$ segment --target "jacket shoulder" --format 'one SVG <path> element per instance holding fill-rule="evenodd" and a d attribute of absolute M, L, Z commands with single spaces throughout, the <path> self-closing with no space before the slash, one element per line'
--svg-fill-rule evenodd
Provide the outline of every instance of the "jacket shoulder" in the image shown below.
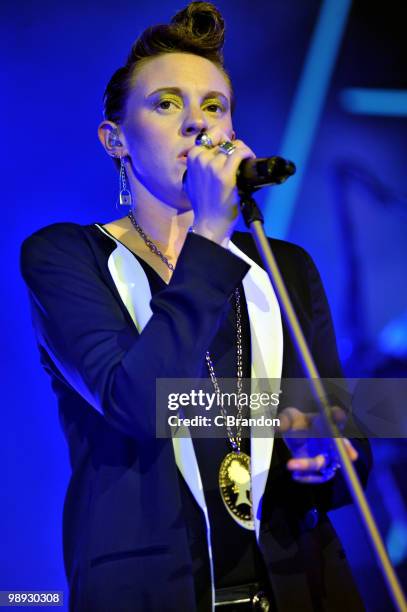
<path fill-rule="evenodd" d="M 276 258 L 282 262 L 302 264 L 312 261 L 311 257 L 307 251 L 302 247 L 294 243 L 279 239 L 267 237 L 271 247 L 271 248 Z M 234 232 L 232 239 L 235 244 L 261 266 L 262 263 L 252 236 L 250 232 Z"/>
<path fill-rule="evenodd" d="M 58 222 L 40 228 L 25 238 L 22 243 L 23 248 L 39 241 L 48 241 L 52 243 L 58 243 L 65 238 L 75 239 L 76 237 L 79 242 L 82 236 L 84 227 L 87 227 L 76 223 L 70 222 Z"/>
<path fill-rule="evenodd" d="M 292 299 L 301 302 L 302 306 L 311 312 L 312 306 L 312 293 L 319 294 L 322 289 L 322 285 L 318 271 L 313 260 L 307 251 L 302 247 L 296 244 L 283 240 L 272 238 L 268 238 L 272 251 L 281 274 Z M 257 250 L 255 243 L 251 234 L 247 232 L 235 232 L 232 239 L 235 244 L 260 266 L 264 268 L 264 264 Z"/>
<path fill-rule="evenodd" d="M 74 261 L 85 260 L 89 261 L 91 254 L 91 246 L 88 239 L 91 226 L 82 225 L 71 222 L 60 222 L 45 226 L 35 231 L 24 239 L 20 248 L 20 268 L 24 278 L 26 271 L 33 267 L 37 263 L 46 261 L 55 263 L 58 261 L 71 261 L 73 266 Z"/>

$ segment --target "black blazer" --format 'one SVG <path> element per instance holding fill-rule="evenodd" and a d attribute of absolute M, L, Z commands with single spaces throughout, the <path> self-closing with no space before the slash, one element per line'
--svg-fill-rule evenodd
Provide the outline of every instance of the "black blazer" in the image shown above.
<path fill-rule="evenodd" d="M 24 241 L 21 252 L 21 272 L 29 290 L 33 324 L 43 365 L 58 399 L 60 419 L 69 447 L 72 475 L 64 504 L 63 523 L 64 561 L 70 589 L 70 609 L 75 611 L 150 610 L 197 610 L 191 563 L 172 440 L 156 439 L 155 388 L 156 377 L 192 378 L 200 376 L 203 357 L 218 328 L 228 298 L 250 267 L 233 253 L 198 235 L 188 234 L 169 286 L 154 296 L 150 304 L 154 314 L 140 335 L 114 284 L 106 262 L 117 244 L 93 225 L 83 226 L 72 223 L 59 223 L 42 228 Z M 289 454 L 282 440 L 276 440 L 263 503 L 260 545 L 280 611 L 362 609 L 343 551 L 325 512 L 350 501 L 340 474 L 324 485 L 304 485 L 293 482 L 285 467 Z M 322 377 L 341 377 L 341 371 L 329 309 L 320 278 L 311 258 L 302 248 L 283 241 L 270 241 L 319 371 Z M 302 369 L 284 324 L 283 377 L 302 377 Z M 356 466 L 364 483 L 372 461 L 367 441 L 356 440 L 360 456 Z M 234 243 L 261 266 L 250 234 L 235 232 Z"/>

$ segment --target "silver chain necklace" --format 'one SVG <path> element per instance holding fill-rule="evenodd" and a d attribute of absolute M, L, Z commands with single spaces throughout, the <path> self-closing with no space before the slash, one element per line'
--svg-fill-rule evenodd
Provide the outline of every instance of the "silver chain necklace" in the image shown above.
<path fill-rule="evenodd" d="M 236 312 L 236 323 L 237 331 L 236 333 L 237 347 L 236 353 L 237 357 L 237 398 L 239 399 L 241 395 L 243 384 L 242 341 L 241 308 L 240 293 L 238 288 L 235 289 Z M 174 271 L 174 266 L 165 256 L 137 222 L 132 211 L 129 211 L 128 216 L 133 225 L 151 251 L 157 255 L 167 266 L 172 271 Z M 234 451 L 240 453 L 241 437 L 241 432 L 242 428 L 240 424 L 242 413 L 242 408 L 238 401 L 238 413 L 239 425 L 235 435 L 227 422 L 226 418 L 227 414 L 222 404 L 220 406 L 223 418 L 224 418 L 229 440 Z M 207 351 L 205 357 L 211 380 L 216 393 L 219 399 L 221 393 L 209 351 Z"/>
<path fill-rule="evenodd" d="M 228 438 L 232 448 L 232 452 L 228 453 L 222 461 L 219 472 L 219 484 L 221 496 L 228 512 L 243 528 L 254 530 L 254 522 L 252 513 L 250 467 L 250 457 L 245 453 L 241 451 L 242 416 L 243 408 L 240 401 L 243 385 L 243 365 L 242 342 L 241 307 L 240 293 L 237 287 L 235 293 L 236 312 L 237 372 L 237 426 L 235 434 L 227 421 L 227 413 L 221 400 L 219 406 L 227 432 Z M 175 267 L 158 248 L 137 222 L 131 209 L 127 215 L 132 224 L 150 250 L 164 262 L 170 270 L 174 271 Z M 222 395 L 209 351 L 206 351 L 205 358 L 212 384 L 219 400 Z"/>

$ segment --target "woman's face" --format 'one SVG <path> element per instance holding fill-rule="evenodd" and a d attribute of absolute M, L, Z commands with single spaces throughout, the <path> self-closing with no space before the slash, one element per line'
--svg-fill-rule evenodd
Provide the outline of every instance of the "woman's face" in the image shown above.
<path fill-rule="evenodd" d="M 200 130 L 217 126 L 231 139 L 233 134 L 230 106 L 231 92 L 225 76 L 211 61 L 196 55 L 184 53 L 171 53 L 153 58 L 140 67 L 136 74 L 133 87 L 127 101 L 125 119 L 121 126 L 125 144 L 131 159 L 132 181 L 137 201 L 138 193 L 147 191 L 161 201 L 182 210 L 190 208 L 189 200 L 183 190 L 182 178 L 186 169 L 186 153 L 195 143 L 195 139 Z"/>

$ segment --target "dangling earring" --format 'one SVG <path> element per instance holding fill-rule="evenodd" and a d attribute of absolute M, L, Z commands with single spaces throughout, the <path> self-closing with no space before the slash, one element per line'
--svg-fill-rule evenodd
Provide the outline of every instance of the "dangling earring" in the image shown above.
<path fill-rule="evenodd" d="M 132 197 L 130 192 L 127 186 L 125 166 L 124 164 L 123 157 L 121 157 L 120 160 L 119 189 L 120 187 L 119 200 L 119 204 L 123 205 L 132 206 Z"/>

